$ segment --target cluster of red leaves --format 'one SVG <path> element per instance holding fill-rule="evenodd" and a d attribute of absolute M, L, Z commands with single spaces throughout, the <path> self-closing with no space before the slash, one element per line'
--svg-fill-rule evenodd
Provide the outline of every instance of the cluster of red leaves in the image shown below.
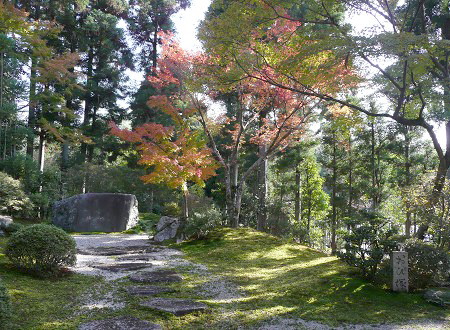
<path fill-rule="evenodd" d="M 151 107 L 167 114 L 171 117 L 174 126 L 168 127 L 155 123 L 146 123 L 131 130 L 119 129 L 114 123 L 110 123 L 111 133 L 126 141 L 136 144 L 141 156 L 139 163 L 147 167 L 151 168 L 151 172 L 140 179 L 147 183 L 164 183 L 170 187 L 183 189 L 188 181 L 193 182 L 202 186 L 205 181 L 216 174 L 217 164 L 211 154 L 211 150 L 207 147 L 201 134 L 190 127 L 190 118 L 196 109 L 186 103 L 186 91 L 182 86 L 185 72 L 189 72 L 192 65 L 192 56 L 186 53 L 173 38 L 172 34 L 164 32 L 159 34 L 163 44 L 158 67 L 147 80 L 162 94 L 151 96 L 147 103 Z"/>

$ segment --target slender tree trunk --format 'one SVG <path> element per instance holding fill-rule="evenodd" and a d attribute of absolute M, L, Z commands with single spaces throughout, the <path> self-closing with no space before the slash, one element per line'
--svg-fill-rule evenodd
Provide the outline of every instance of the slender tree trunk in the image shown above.
<path fill-rule="evenodd" d="M 310 231 L 311 227 L 311 223 L 312 203 L 312 195 L 310 179 L 310 172 L 309 167 L 306 173 L 306 185 L 308 194 L 307 199 L 307 229 L 308 243 L 311 247 L 311 235 Z"/>
<path fill-rule="evenodd" d="M 92 102 L 92 92 L 90 89 L 92 88 L 91 84 L 93 75 L 93 64 L 94 56 L 92 47 L 90 47 L 88 52 L 87 67 L 87 79 L 85 97 L 85 105 L 83 121 L 83 125 L 86 130 L 89 125 L 93 105 Z M 82 143 L 80 151 L 81 155 L 81 162 L 84 163 L 86 162 L 87 154 L 87 149 L 88 147 L 86 143 Z"/>
<path fill-rule="evenodd" d="M 332 195 L 331 199 L 332 205 L 332 210 L 331 233 L 331 251 L 334 256 L 337 251 L 336 233 L 337 229 L 337 207 L 336 203 L 337 187 L 337 149 L 336 142 L 337 144 L 335 132 L 333 132 L 333 142 L 332 168 L 333 174 Z"/>
<path fill-rule="evenodd" d="M 153 213 L 154 203 L 154 190 L 151 186 L 150 191 L 150 196 L 149 209 L 150 213 Z"/>
<path fill-rule="evenodd" d="M 258 168 L 258 197 L 257 220 L 257 229 L 261 231 L 265 230 L 267 226 L 267 209 L 266 205 L 267 187 L 267 170 L 268 162 L 266 157 L 261 163 Z M 264 157 L 267 151 L 267 145 L 259 145 L 259 156 Z"/>
<path fill-rule="evenodd" d="M 411 183 L 411 171 L 410 150 L 410 135 L 409 128 L 405 127 L 404 133 L 405 137 L 405 169 L 406 174 L 405 183 L 406 187 L 410 187 Z M 409 206 L 406 211 L 405 232 L 405 236 L 410 239 L 411 233 L 411 211 Z"/>
<path fill-rule="evenodd" d="M 28 125 L 30 130 L 29 134 L 27 138 L 27 145 L 26 152 L 27 156 L 33 159 L 34 149 L 34 132 L 36 124 L 36 92 L 37 85 L 36 84 L 36 68 L 37 62 L 36 58 L 32 57 L 31 62 L 30 80 L 29 101 Z"/>
<path fill-rule="evenodd" d="M 374 123 L 372 120 L 370 125 L 371 131 L 371 170 L 372 188 L 371 186 L 372 194 L 372 210 L 376 210 L 377 206 L 376 189 L 376 179 L 375 150 L 375 134 Z"/>
<path fill-rule="evenodd" d="M 294 217 L 295 223 L 299 224 L 300 226 L 300 216 L 301 208 L 300 210 L 301 204 L 301 175 L 299 164 L 298 166 L 298 163 L 295 169 L 295 204 Z"/>
<path fill-rule="evenodd" d="M 2 52 L 0 52 L 0 109 L 4 108 L 3 107 L 3 103 L 4 85 L 4 53 Z"/>
<path fill-rule="evenodd" d="M 46 139 L 46 135 L 44 130 L 42 129 L 40 130 L 39 139 L 39 157 L 38 161 L 39 165 L 39 168 L 41 175 L 44 171 L 45 163 L 45 159 Z"/>
<path fill-rule="evenodd" d="M 353 211 L 353 170 L 352 149 L 352 136 L 350 131 L 349 135 L 349 139 L 348 141 L 349 147 L 348 158 L 349 174 L 348 181 L 349 179 L 348 192 L 349 196 L 348 197 L 348 203 L 347 216 L 352 219 Z M 350 225 L 348 225 L 346 229 L 351 230 Z"/>

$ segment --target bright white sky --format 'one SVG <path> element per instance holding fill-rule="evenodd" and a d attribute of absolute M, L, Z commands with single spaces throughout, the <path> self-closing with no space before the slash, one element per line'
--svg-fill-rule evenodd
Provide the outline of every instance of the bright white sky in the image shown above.
<path fill-rule="evenodd" d="M 173 18 L 177 35 L 181 45 L 185 50 L 196 51 L 201 49 L 201 44 L 197 38 L 197 28 L 204 16 L 212 0 L 192 0 L 192 3 L 190 7 L 177 13 Z M 377 21 L 371 16 L 367 14 L 360 14 L 358 15 L 352 15 L 348 16 L 347 20 L 356 27 L 359 33 L 364 31 L 367 32 L 366 28 L 377 24 Z M 446 138 L 445 135 L 445 127 L 441 126 L 438 130 L 438 139 L 444 147 Z"/>

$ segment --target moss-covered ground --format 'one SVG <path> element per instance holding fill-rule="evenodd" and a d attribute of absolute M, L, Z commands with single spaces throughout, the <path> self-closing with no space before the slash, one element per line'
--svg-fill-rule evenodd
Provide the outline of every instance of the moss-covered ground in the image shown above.
<path fill-rule="evenodd" d="M 353 270 L 335 258 L 305 247 L 248 229 L 223 229 L 215 232 L 207 239 L 179 244 L 174 246 L 183 250 L 188 260 L 206 265 L 212 274 L 224 276 L 241 287 L 245 294 L 240 298 L 216 301 L 203 299 L 210 307 L 210 313 L 194 314 L 178 317 L 140 307 L 137 303 L 144 298 L 131 297 L 119 289 L 129 284 L 126 279 L 107 283 L 101 278 L 72 274 L 56 279 L 39 279 L 15 270 L 1 251 L 6 242 L 6 238 L 0 238 L 0 274 L 7 286 L 13 302 L 13 317 L 9 329 L 76 329 L 80 323 L 111 316 L 130 315 L 155 322 L 168 329 L 216 329 L 221 328 L 234 329 L 238 327 L 251 328 L 276 317 L 285 318 L 300 318 L 322 322 L 331 325 L 346 323 L 365 323 L 408 322 L 412 320 L 431 319 L 450 319 L 450 310 L 426 303 L 420 294 L 400 294 L 392 293 L 384 288 L 372 285 L 357 277 Z M 82 296 L 93 291 L 100 295 L 118 288 L 118 299 L 126 302 L 125 308 L 117 311 L 107 311 L 97 310 L 85 311 L 81 309 Z M 197 288 L 208 280 L 207 276 L 189 273 L 186 269 L 180 269 L 185 281 L 172 285 L 178 292 L 160 296 L 201 299 Z"/>

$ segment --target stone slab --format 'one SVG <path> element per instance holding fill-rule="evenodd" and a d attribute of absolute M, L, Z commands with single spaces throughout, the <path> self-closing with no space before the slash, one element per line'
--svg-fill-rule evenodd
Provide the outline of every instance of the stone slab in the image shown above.
<path fill-rule="evenodd" d="M 87 193 L 78 195 L 56 202 L 53 207 L 53 217 L 52 215 L 53 224 L 68 231 L 79 232 L 120 232 L 136 226 L 138 221 L 138 206 L 136 196 L 129 194 L 97 193 Z"/>
<path fill-rule="evenodd" d="M 79 254 L 87 255 L 110 256 L 133 254 L 145 253 L 158 252 L 162 250 L 162 248 L 148 245 L 143 246 L 134 246 L 112 247 L 100 247 L 89 249 L 80 249 L 76 252 Z"/>
<path fill-rule="evenodd" d="M 160 282 L 165 283 L 176 282 L 180 282 L 184 279 L 180 275 L 173 271 L 161 271 L 147 272 L 143 271 L 130 275 L 129 278 L 132 282 L 145 283 L 155 283 Z"/>
<path fill-rule="evenodd" d="M 207 305 L 202 303 L 191 300 L 186 299 L 170 298 L 153 298 L 153 299 L 140 303 L 140 306 L 147 307 L 154 309 L 171 313 L 177 316 L 179 316 L 195 312 L 201 312 L 207 310 Z"/>
<path fill-rule="evenodd" d="M 93 268 L 114 272 L 127 271 L 132 271 L 150 267 L 152 267 L 152 264 L 148 263 L 114 263 L 112 264 L 95 264 L 89 265 Z"/>
<path fill-rule="evenodd" d="M 125 317 L 120 317 L 102 320 L 99 320 L 86 323 L 80 325 L 78 329 L 81 330 L 162 330 L 161 326 L 153 323 L 135 318 L 134 317 L 124 316 Z"/>
<path fill-rule="evenodd" d="M 170 288 L 157 286 L 151 286 L 145 285 L 143 286 L 129 286 L 125 288 L 128 294 L 132 295 L 145 296 L 149 296 L 158 294 L 163 293 L 170 293 L 175 292 L 175 290 Z"/>
<path fill-rule="evenodd" d="M 149 260 L 153 260 L 155 256 L 154 254 L 150 254 L 144 253 L 145 254 L 130 255 L 118 257 L 117 259 L 122 261 L 136 261 Z"/>

